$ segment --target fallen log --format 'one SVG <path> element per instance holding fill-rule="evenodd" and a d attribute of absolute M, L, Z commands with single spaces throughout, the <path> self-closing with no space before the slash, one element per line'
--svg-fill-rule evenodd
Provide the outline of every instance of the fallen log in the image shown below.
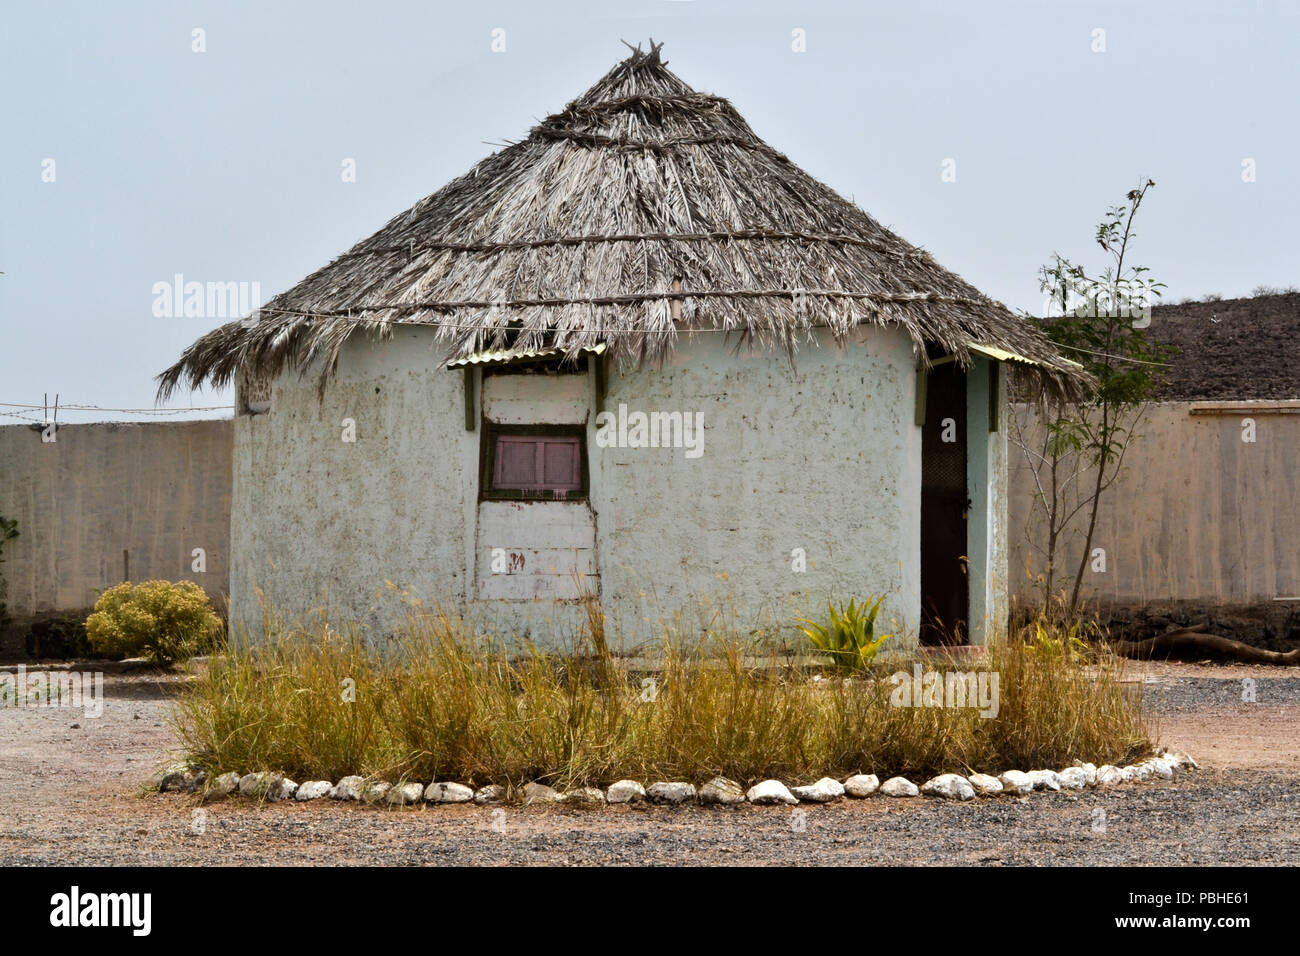
<path fill-rule="evenodd" d="M 1148 639 L 1139 641 L 1117 641 L 1110 644 L 1111 649 L 1123 656 L 1139 659 L 1167 658 L 1172 657 L 1202 659 L 1207 657 L 1246 662 L 1285 665 L 1300 665 L 1300 648 L 1285 652 L 1272 651 L 1254 647 L 1226 637 L 1205 633 L 1205 624 L 1172 630 Z"/>

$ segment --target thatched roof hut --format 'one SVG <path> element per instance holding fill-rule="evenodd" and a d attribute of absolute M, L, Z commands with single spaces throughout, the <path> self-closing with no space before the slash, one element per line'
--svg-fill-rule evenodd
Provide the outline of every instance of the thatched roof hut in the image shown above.
<path fill-rule="evenodd" d="M 902 239 L 761 140 L 727 99 L 695 91 L 669 70 L 654 43 L 648 52 L 636 51 L 576 100 L 532 129 L 526 139 L 495 153 L 245 319 L 224 325 L 199 339 L 159 378 L 161 399 L 183 386 L 226 385 L 241 373 L 264 381 L 284 368 L 320 371 L 322 389 L 336 365 L 341 345 L 355 333 L 388 338 L 401 323 L 436 327 L 450 359 L 492 349 L 559 349 L 573 358 L 601 342 L 619 363 L 661 359 L 690 331 L 732 332 L 744 343 L 795 353 L 814 327 L 829 328 L 838 340 L 860 324 L 897 325 L 911 337 L 922 365 L 930 354 L 952 355 L 965 368 L 974 350 L 1014 363 L 1053 393 L 1069 392 L 1081 382 L 1077 366 L 1062 358 L 1039 331 Z"/>
<path fill-rule="evenodd" d="M 763 144 L 727 100 L 693 91 L 667 69 L 654 45 L 622 62 L 579 99 L 261 309 L 200 339 L 161 379 L 161 389 L 238 380 L 231 541 L 231 620 L 256 629 L 262 600 L 300 612 L 327 593 L 338 612 L 365 618 L 379 632 L 403 616 L 374 591 L 385 581 L 473 618 L 486 629 L 552 642 L 594 592 L 612 637 L 631 647 L 667 616 L 726 606 L 756 634 L 865 594 L 886 595 L 888 627 L 901 641 L 987 640 L 1005 623 L 1007 446 L 1002 417 L 1008 365 L 1051 394 L 1067 394 L 1084 380 L 1037 331 Z"/>

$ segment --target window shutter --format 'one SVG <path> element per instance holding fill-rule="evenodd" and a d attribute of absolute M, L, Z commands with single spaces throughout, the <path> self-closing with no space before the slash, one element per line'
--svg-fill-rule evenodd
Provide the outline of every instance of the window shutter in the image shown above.
<path fill-rule="evenodd" d="M 506 433 L 495 435 L 490 479 L 492 491 L 524 493 L 524 497 L 560 497 L 583 490 L 583 436 L 567 435 Z"/>
<path fill-rule="evenodd" d="M 537 488 L 537 443 L 534 439 L 510 436 L 499 436 L 497 442 L 493 484 L 499 488 Z"/>
<path fill-rule="evenodd" d="M 543 438 L 542 445 L 543 460 L 542 469 L 542 486 L 543 490 L 572 491 L 581 488 L 580 465 L 580 448 L 576 438 Z"/>

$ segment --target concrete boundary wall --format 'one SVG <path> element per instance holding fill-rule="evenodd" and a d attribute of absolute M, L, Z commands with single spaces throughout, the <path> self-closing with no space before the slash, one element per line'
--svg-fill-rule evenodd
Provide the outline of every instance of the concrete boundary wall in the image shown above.
<path fill-rule="evenodd" d="M 24 425 L 0 426 L 0 515 L 17 520 L 20 536 L 6 543 L 1 571 L 10 615 L 17 621 L 41 615 L 80 611 L 93 606 L 99 589 L 121 583 L 127 570 L 132 581 L 190 579 L 200 584 L 223 613 L 229 582 L 232 423 L 229 419 L 159 423 L 72 424 L 58 427 L 52 442 L 42 440 L 42 432 Z M 195 548 L 202 548 L 206 571 L 194 572 Z"/>
<path fill-rule="evenodd" d="M 1169 601 L 1193 601 L 1215 605 L 1257 605 L 1300 595 L 1300 406 L 1298 402 L 1176 402 L 1151 405 L 1126 456 L 1121 477 L 1105 494 L 1092 547 L 1105 550 L 1105 571 L 1086 570 L 1081 595 L 1101 603 L 1134 604 Z M 1046 534 L 1042 514 L 1033 510 L 1034 484 L 1021 449 L 1011 447 L 1011 569 L 1013 593 L 1028 598 L 1034 594 L 1030 575 L 1045 569 L 1041 546 Z M 1084 524 L 1064 541 L 1066 575 L 1057 587 L 1071 585 L 1082 549 Z M 1030 434 L 1040 429 L 1031 410 L 1021 405 L 1014 410 Z"/>
<path fill-rule="evenodd" d="M 23 425 L 0 426 L 0 515 L 18 520 L 21 536 L 7 544 L 2 572 L 9 612 L 15 619 L 82 611 L 93 604 L 97 590 L 121 582 L 125 549 L 132 581 L 156 578 L 196 580 L 221 607 L 229 591 L 232 424 L 231 420 L 61 426 L 55 442 L 42 442 L 40 432 Z M 1268 604 L 1280 597 L 1300 597 L 1300 407 L 1300 403 L 1233 403 L 1177 402 L 1152 406 L 1126 461 L 1122 479 L 1108 492 L 1093 545 L 1106 551 L 1106 571 L 1086 573 L 1083 594 L 1093 601 L 1134 604 L 1180 600 L 1222 605 Z M 1033 484 L 1019 448 L 1007 448 L 1010 491 L 1007 541 L 1011 593 L 1027 599 L 1034 594 L 1031 575 L 1043 571 L 1043 557 L 1029 542 L 1043 540 L 1042 518 L 1032 512 Z M 1082 534 L 1073 534 L 1064 543 L 1064 567 L 1072 568 L 1082 550 Z M 1012 410 L 1029 430 L 1037 427 L 1030 410 L 1020 405 Z M 206 572 L 192 571 L 194 547 L 205 551 Z M 286 480 L 275 493 L 292 495 L 294 480 Z M 618 528 L 645 515 L 622 514 Z"/>

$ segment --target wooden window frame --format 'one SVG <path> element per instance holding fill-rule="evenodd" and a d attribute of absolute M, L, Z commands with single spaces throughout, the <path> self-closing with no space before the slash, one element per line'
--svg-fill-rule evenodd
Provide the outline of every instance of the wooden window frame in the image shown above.
<path fill-rule="evenodd" d="M 510 425 L 497 423 L 484 418 L 481 427 L 479 490 L 479 501 L 541 501 L 586 502 L 589 494 L 589 470 L 586 425 L 531 424 L 523 425 Z M 564 493 L 548 490 L 498 489 L 493 486 L 496 458 L 497 438 L 502 436 L 539 437 L 564 437 L 577 439 L 580 457 L 579 471 L 580 485 L 578 489 Z"/>

